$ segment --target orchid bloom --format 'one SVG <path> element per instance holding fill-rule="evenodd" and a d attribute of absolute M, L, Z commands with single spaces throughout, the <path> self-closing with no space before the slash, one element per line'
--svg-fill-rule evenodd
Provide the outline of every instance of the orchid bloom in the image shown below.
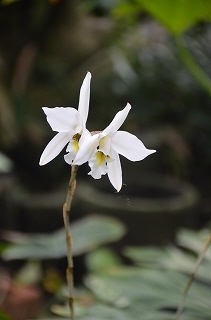
<path fill-rule="evenodd" d="M 155 152 L 155 150 L 149 150 L 144 145 L 137 137 L 125 131 L 118 131 L 125 120 L 131 108 L 129 102 L 124 109 L 118 112 L 107 128 L 100 132 L 93 135 L 82 145 L 73 162 L 73 164 L 80 165 L 88 161 L 91 170 L 88 174 L 96 179 L 100 179 L 102 175 L 108 174 L 108 177 L 111 183 L 118 192 L 122 186 L 122 172 L 119 154 L 120 154 L 132 161 L 138 161 L 142 160 L 149 155 Z"/>
<path fill-rule="evenodd" d="M 52 160 L 61 152 L 63 148 L 67 145 L 67 153 L 68 162 L 72 163 L 83 141 L 90 134 L 86 128 L 86 123 L 89 109 L 90 89 L 91 73 L 87 72 L 82 84 L 80 91 L 79 99 L 78 110 L 71 107 L 60 107 L 50 108 L 44 107 L 42 108 L 47 117 L 47 120 L 53 131 L 58 132 L 49 143 L 48 143 L 41 156 L 39 164 L 44 165 Z"/>

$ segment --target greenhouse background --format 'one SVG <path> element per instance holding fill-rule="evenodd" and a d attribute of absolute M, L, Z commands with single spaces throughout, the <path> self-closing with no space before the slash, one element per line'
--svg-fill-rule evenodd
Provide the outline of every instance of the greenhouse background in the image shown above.
<path fill-rule="evenodd" d="M 76 191 L 71 208 L 70 221 L 73 243 L 74 275 L 77 319 L 86 320 L 172 319 L 190 320 L 211 318 L 209 299 L 211 292 L 210 262 L 211 174 L 211 0 L 201 0 L 1 0 L 0 5 L 0 247 L 0 320 L 49 319 L 70 319 L 66 296 L 66 247 L 63 228 L 62 206 L 65 201 L 71 167 L 64 161 L 65 148 L 55 159 L 45 166 L 39 166 L 39 159 L 46 145 L 55 134 L 47 123 L 42 107 L 78 107 L 79 90 L 87 71 L 91 72 L 90 105 L 87 127 L 90 131 L 97 130 L 102 131 L 128 102 L 133 106 L 121 129 L 136 135 L 148 149 L 157 151 L 142 161 L 131 162 L 122 156 L 123 188 L 117 193 L 110 183 L 107 174 L 97 181 L 89 175 L 89 165 L 83 164 L 78 170 Z M 176 314 L 191 273 L 197 270 L 180 314 Z M 197 257 L 206 252 L 206 254 L 197 266 Z"/>

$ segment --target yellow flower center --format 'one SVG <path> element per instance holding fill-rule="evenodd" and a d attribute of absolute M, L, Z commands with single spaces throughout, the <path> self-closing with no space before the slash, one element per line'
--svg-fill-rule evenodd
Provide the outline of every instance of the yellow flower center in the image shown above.
<path fill-rule="evenodd" d="M 103 152 L 99 151 L 96 153 L 97 164 L 100 166 L 103 162 L 104 163 L 108 161 L 106 160 L 110 157 L 108 156 L 106 156 Z"/>
<path fill-rule="evenodd" d="M 81 136 L 81 135 L 77 133 L 78 134 L 76 134 L 72 137 L 73 141 L 73 145 L 76 152 L 77 151 L 79 150 L 79 140 Z"/>

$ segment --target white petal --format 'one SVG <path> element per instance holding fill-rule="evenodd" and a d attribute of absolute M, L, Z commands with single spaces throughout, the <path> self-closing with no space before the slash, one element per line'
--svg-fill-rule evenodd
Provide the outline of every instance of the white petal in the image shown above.
<path fill-rule="evenodd" d="M 107 163 L 108 169 L 108 177 L 111 183 L 117 191 L 118 192 L 119 192 L 122 186 L 122 172 L 121 165 L 118 153 L 113 150 L 111 154 L 113 161 L 111 161 Z"/>
<path fill-rule="evenodd" d="M 107 157 L 100 152 L 98 151 L 96 152 L 95 152 L 89 160 L 89 165 L 91 169 L 91 170 L 88 174 L 92 176 L 95 179 L 100 179 L 102 175 L 104 175 L 106 174 L 108 170 L 107 163 Z M 100 157 L 100 162 L 99 160 Z"/>
<path fill-rule="evenodd" d="M 111 139 L 110 135 L 108 135 L 106 136 L 101 138 L 99 142 L 99 151 L 101 151 L 106 155 L 110 155 L 111 145 Z"/>
<path fill-rule="evenodd" d="M 91 137 L 92 137 L 90 132 L 85 128 L 84 128 L 81 136 L 79 140 L 79 147 L 80 147 L 85 143 L 89 141 L 90 141 Z"/>
<path fill-rule="evenodd" d="M 114 148 L 116 152 L 117 152 L 122 155 L 128 159 L 132 161 L 138 161 L 142 160 L 149 155 L 157 151 L 153 150 L 150 150 L 145 147 L 141 140 L 140 140 L 134 135 L 124 131 L 118 131 L 112 135 L 112 148 Z"/>
<path fill-rule="evenodd" d="M 81 122 L 81 118 L 79 113 L 76 109 L 69 107 L 60 107 L 50 108 L 44 107 L 42 108 L 47 117 L 47 120 L 53 131 L 62 132 L 67 132 L 70 130 L 75 130 L 76 126 L 80 124 Z"/>
<path fill-rule="evenodd" d="M 122 110 L 117 113 L 112 121 L 109 125 L 105 130 L 103 130 L 102 134 L 105 136 L 112 132 L 114 132 L 118 130 L 121 126 L 125 120 L 131 108 L 131 106 L 128 102 L 126 106 L 123 110 Z"/>
<path fill-rule="evenodd" d="M 99 141 L 99 134 L 95 134 L 95 135 L 90 137 L 88 141 L 84 142 L 81 146 L 73 162 L 74 165 L 80 165 L 88 161 L 91 157 L 98 145 Z"/>
<path fill-rule="evenodd" d="M 91 73 L 89 72 L 88 71 L 83 81 L 80 91 L 79 99 L 78 110 L 81 115 L 83 123 L 84 127 L 85 125 L 87 120 L 89 108 L 90 93 L 90 89 Z"/>
<path fill-rule="evenodd" d="M 72 144 L 72 142 L 68 144 L 68 154 L 64 155 L 64 159 L 68 164 L 72 164 L 75 157 L 77 153 L 76 147 L 75 149 L 73 142 Z"/>
<path fill-rule="evenodd" d="M 41 165 L 45 165 L 46 164 L 55 158 L 61 151 L 68 142 L 69 141 L 69 137 L 67 133 L 66 132 L 62 132 L 60 133 L 59 133 L 48 143 L 41 156 L 39 164 Z"/>

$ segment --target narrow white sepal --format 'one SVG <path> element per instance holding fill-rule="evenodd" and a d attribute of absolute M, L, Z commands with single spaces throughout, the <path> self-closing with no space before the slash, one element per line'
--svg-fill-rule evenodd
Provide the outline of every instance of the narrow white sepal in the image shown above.
<path fill-rule="evenodd" d="M 41 156 L 39 164 L 41 166 L 46 164 L 52 160 L 58 155 L 68 142 L 69 141 L 69 137 L 67 133 L 65 132 L 60 132 L 48 143 Z"/>
<path fill-rule="evenodd" d="M 89 108 L 90 94 L 90 89 L 91 73 L 89 72 L 88 71 L 83 81 L 80 91 L 79 99 L 78 110 L 81 115 L 83 123 L 83 126 L 85 126 L 87 120 Z"/>
<path fill-rule="evenodd" d="M 116 131 L 121 127 L 125 120 L 131 108 L 131 106 L 128 102 L 126 106 L 123 110 L 122 110 L 117 113 L 109 125 L 103 130 L 102 135 L 105 136 L 111 133 Z"/>

